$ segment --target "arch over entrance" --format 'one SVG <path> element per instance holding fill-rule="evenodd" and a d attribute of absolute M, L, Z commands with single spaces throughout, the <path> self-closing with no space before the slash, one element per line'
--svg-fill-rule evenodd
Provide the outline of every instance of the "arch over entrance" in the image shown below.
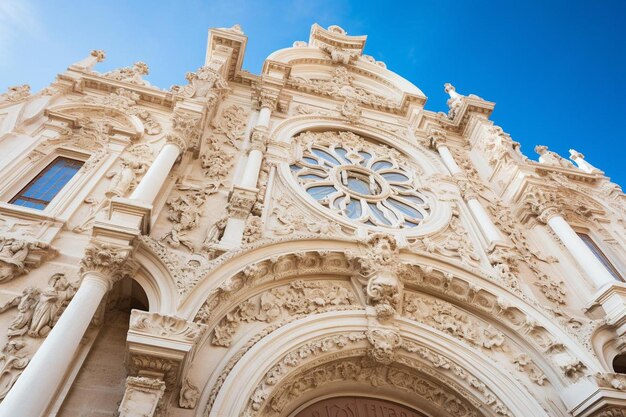
<path fill-rule="evenodd" d="M 295 411 L 288 417 L 385 417 L 389 416 L 404 417 L 427 417 L 427 415 L 402 404 L 378 398 L 357 396 L 344 396 L 342 397 L 333 397 L 322 399 Z"/>

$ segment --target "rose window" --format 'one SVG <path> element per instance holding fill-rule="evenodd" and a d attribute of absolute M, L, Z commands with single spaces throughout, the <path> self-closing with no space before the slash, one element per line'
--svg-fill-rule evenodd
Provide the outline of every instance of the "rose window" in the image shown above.
<path fill-rule="evenodd" d="M 370 144 L 352 132 L 325 132 L 321 133 L 305 132 L 298 137 L 302 147 L 301 157 L 294 163 L 290 165 L 291 170 L 308 195 L 335 213 L 352 220 L 372 226 L 378 226 L 398 228 L 409 228 L 418 226 L 429 214 L 429 208 L 425 196 L 418 192 L 415 186 L 413 171 L 404 157 L 398 152 L 385 146 Z"/>

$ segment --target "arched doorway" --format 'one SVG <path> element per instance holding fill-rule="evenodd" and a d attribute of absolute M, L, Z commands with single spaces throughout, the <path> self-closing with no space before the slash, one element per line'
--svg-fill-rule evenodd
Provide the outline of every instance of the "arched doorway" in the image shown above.
<path fill-rule="evenodd" d="M 328 398 L 314 403 L 307 406 L 303 409 L 295 412 L 291 417 L 392 417 L 427 417 L 427 415 L 400 404 L 381 399 L 353 396 Z"/>

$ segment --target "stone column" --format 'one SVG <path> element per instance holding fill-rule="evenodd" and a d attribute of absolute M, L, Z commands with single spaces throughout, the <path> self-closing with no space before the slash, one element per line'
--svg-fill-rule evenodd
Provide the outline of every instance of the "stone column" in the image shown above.
<path fill-rule="evenodd" d="M 538 215 L 539 220 L 551 228 L 568 250 L 579 265 L 589 277 L 597 288 L 613 283 L 616 281 L 606 267 L 602 264 L 591 250 L 566 221 L 562 215 L 560 204 L 555 193 L 537 191 L 528 196 L 529 201 L 527 202 L 534 213 Z"/>
<path fill-rule="evenodd" d="M 59 320 L 48 335 L 37 351 L 20 377 L 16 382 L 0 405 L 0 417 L 39 417 L 43 415 L 63 381 L 83 337 L 102 299 L 112 286 L 119 271 L 126 262 L 129 252 L 128 248 L 117 248 L 108 244 L 98 244 L 92 243 L 87 249 L 83 260 L 81 285 Z"/>
<path fill-rule="evenodd" d="M 174 136 L 169 136 L 167 142 L 160 152 L 140 182 L 131 195 L 129 199 L 141 201 L 147 203 L 153 203 L 161 188 L 180 154 L 184 152 L 184 143 L 180 140 L 176 141 Z"/>
<path fill-rule="evenodd" d="M 445 133 L 436 130 L 431 132 L 429 137 L 431 146 L 437 150 L 445 165 L 451 174 L 455 177 L 460 188 L 464 200 L 466 201 L 474 219 L 477 223 L 484 237 L 490 246 L 503 240 L 499 231 L 492 221 L 487 212 L 478 199 L 477 193 L 473 189 L 472 185 L 461 168 L 459 167 L 447 145 Z"/>
<path fill-rule="evenodd" d="M 268 129 L 272 110 L 275 108 L 278 97 L 278 92 L 273 90 L 261 90 L 259 99 L 260 107 L 258 119 L 251 136 L 250 145 L 247 161 L 241 180 L 233 188 L 228 207 L 229 215 L 220 244 L 225 250 L 240 245 L 246 224 L 246 220 L 256 200 L 257 188 L 256 188 L 267 143 Z"/>

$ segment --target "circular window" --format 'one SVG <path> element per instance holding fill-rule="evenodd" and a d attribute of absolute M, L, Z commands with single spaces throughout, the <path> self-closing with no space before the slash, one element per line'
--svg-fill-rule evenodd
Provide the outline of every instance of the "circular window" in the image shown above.
<path fill-rule="evenodd" d="M 397 228 L 410 228 L 418 226 L 429 214 L 429 208 L 425 196 L 418 192 L 414 185 L 414 170 L 410 168 L 408 161 L 398 152 L 388 147 L 372 143 L 351 132 L 304 132 L 296 138 L 301 149 L 301 157 L 289 167 L 308 195 L 335 213 L 347 218 L 367 225 Z"/>

